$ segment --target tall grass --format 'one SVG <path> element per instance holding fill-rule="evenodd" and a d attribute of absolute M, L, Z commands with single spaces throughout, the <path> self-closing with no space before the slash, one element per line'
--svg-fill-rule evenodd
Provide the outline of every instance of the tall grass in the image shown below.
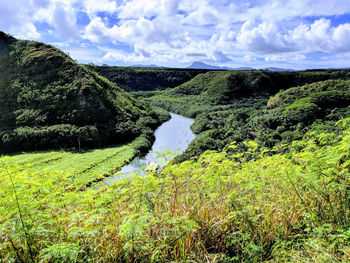
<path fill-rule="evenodd" d="M 277 154 L 273 151 L 259 150 L 255 142 L 246 142 L 247 152 L 233 155 L 228 153 L 233 151 L 207 152 L 197 160 L 167 166 L 160 174 L 135 175 L 96 190 L 88 189 L 81 191 L 70 183 L 70 175 L 65 173 L 33 174 L 29 170 L 23 171 L 2 161 L 0 185 L 0 206 L 5 208 L 0 211 L 1 237 L 0 254 L 4 262 L 20 260 L 25 262 L 30 260 L 30 252 L 27 245 L 25 231 L 29 233 L 34 260 L 45 262 L 166 262 L 170 261 L 183 262 L 192 260 L 198 262 L 347 262 L 350 255 L 350 227 L 349 223 L 350 209 L 349 197 L 350 191 L 349 169 L 350 161 L 350 130 L 348 120 L 340 123 L 344 130 L 341 135 L 308 133 L 303 140 L 294 142 L 286 154 Z M 21 226 L 17 206 L 21 207 L 25 229 Z M 12 189 L 16 189 L 19 198 L 18 206 Z M 11 185 L 6 171 L 10 172 L 13 181 Z"/>

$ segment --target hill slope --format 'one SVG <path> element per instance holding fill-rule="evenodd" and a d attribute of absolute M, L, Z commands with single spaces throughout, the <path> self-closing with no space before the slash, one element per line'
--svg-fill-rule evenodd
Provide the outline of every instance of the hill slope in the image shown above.
<path fill-rule="evenodd" d="M 152 129 L 160 123 L 159 119 L 156 114 L 115 85 L 99 75 L 83 66 L 79 65 L 63 52 L 51 46 L 39 42 L 18 40 L 0 31 L 0 152 L 9 152 L 21 150 L 31 150 L 35 149 L 97 146 L 112 143 L 124 142 L 144 133 L 150 134 Z"/>
<path fill-rule="evenodd" d="M 317 71 L 291 72 L 278 72 L 262 71 L 210 72 L 199 75 L 187 82 L 175 88 L 162 91 L 157 91 L 150 94 L 139 94 L 152 104 L 189 117 L 195 117 L 195 121 L 191 128 L 198 136 L 191 143 L 185 153 L 177 158 L 181 161 L 201 154 L 206 150 L 220 150 L 232 142 L 241 142 L 248 139 L 257 139 L 260 145 L 271 147 L 281 142 L 287 143 L 294 139 L 298 139 L 312 127 L 322 129 L 318 124 L 323 123 L 329 130 L 334 126 L 334 122 L 340 118 L 349 117 L 350 113 L 348 107 L 350 103 L 348 96 L 350 88 L 349 82 L 350 70 L 319 70 Z M 276 97 L 268 98 L 276 94 Z M 323 121 L 317 121 L 320 117 Z"/>
<path fill-rule="evenodd" d="M 162 90 L 168 88 L 173 88 L 186 82 L 190 80 L 199 74 L 208 72 L 208 69 L 185 69 L 167 68 L 145 67 L 129 67 L 107 66 L 101 66 L 87 65 L 88 68 L 93 70 L 102 76 L 113 82 L 126 91 L 130 92 L 143 91 L 158 90 Z"/>
<path fill-rule="evenodd" d="M 276 94 L 278 91 L 305 84 L 332 79 L 350 79 L 350 71 L 344 70 L 309 71 L 299 72 L 277 72 L 260 70 L 258 71 L 226 71 L 208 72 L 204 74 L 200 74 L 189 81 L 175 88 L 161 92 L 155 93 L 155 95 L 149 99 L 153 104 L 190 117 L 194 117 L 200 113 L 208 110 L 213 111 L 217 107 L 232 107 L 232 104 L 236 104 L 243 99 L 252 99 L 263 98 L 265 103 L 269 96 Z"/>

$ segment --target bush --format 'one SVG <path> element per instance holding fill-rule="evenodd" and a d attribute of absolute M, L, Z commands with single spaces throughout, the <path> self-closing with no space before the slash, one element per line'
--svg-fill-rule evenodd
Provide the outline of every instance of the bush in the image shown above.
<path fill-rule="evenodd" d="M 308 124 L 312 123 L 319 115 L 321 112 L 321 108 L 315 104 L 308 101 L 311 101 L 307 98 L 308 99 L 301 99 L 291 105 L 287 106 L 285 110 L 283 112 L 283 117 L 287 119 L 289 121 L 293 123 L 302 122 Z"/>

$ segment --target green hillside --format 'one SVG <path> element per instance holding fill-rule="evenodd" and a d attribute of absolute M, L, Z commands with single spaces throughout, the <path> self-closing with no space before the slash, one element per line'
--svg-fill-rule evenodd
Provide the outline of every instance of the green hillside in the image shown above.
<path fill-rule="evenodd" d="M 122 90 L 117 86 L 84 66 L 79 65 L 64 53 L 56 48 L 39 42 L 18 40 L 0 31 L 0 152 L 53 148 L 82 147 L 94 147 L 114 143 L 126 142 L 142 134 L 149 140 L 152 136 L 152 131 L 160 122 L 157 114 Z"/>
<path fill-rule="evenodd" d="M 301 138 L 306 131 L 315 126 L 325 125 L 331 129 L 334 125 L 334 121 L 340 118 L 350 116 L 349 105 L 349 84 L 350 70 L 319 70 L 317 71 L 283 72 L 255 71 L 210 72 L 196 76 L 191 80 L 177 87 L 163 91 L 139 92 L 137 96 L 142 97 L 151 104 L 196 119 L 191 129 L 198 135 L 184 154 L 176 158 L 181 161 L 199 155 L 206 150 L 221 150 L 228 144 L 232 142 L 241 142 L 248 139 L 257 139 L 261 145 L 272 147 L 277 144 Z M 238 149 L 244 151 L 244 146 Z"/>
<path fill-rule="evenodd" d="M 162 90 L 168 88 L 173 88 L 182 84 L 183 83 L 188 81 L 199 74 L 204 73 L 210 71 L 203 69 L 163 68 L 141 67 L 129 67 L 109 66 L 105 66 L 85 65 L 90 69 L 95 71 L 102 76 L 115 83 L 120 87 L 126 91 L 130 92 L 143 91 L 158 90 Z"/>
<path fill-rule="evenodd" d="M 258 71 L 245 71 L 209 72 L 196 76 L 191 80 L 175 88 L 164 91 L 154 92 L 149 100 L 155 105 L 160 106 L 189 117 L 194 117 L 200 113 L 208 110 L 212 111 L 219 106 L 228 108 L 228 105 L 236 104 L 243 100 L 261 98 L 266 98 L 277 93 L 278 91 L 309 83 L 331 79 L 350 79 L 350 70 L 331 70 L 288 72 L 277 72 L 260 70 Z M 150 97 L 146 92 L 146 97 Z M 189 103 L 182 103 L 184 101 Z"/>

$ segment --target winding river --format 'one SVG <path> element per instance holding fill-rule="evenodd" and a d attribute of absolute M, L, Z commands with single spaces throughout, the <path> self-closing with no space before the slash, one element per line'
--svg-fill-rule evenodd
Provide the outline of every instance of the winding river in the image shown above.
<path fill-rule="evenodd" d="M 171 119 L 165 122 L 155 130 L 155 141 L 150 152 L 145 157 L 137 157 L 129 164 L 125 166 L 116 174 L 108 178 L 106 183 L 117 180 L 120 180 L 120 175 L 128 176 L 134 174 L 132 172 L 145 173 L 146 167 L 152 167 L 156 162 L 161 166 L 165 164 L 169 160 L 186 150 L 189 144 L 195 137 L 190 128 L 194 121 L 194 120 L 171 112 Z"/>

